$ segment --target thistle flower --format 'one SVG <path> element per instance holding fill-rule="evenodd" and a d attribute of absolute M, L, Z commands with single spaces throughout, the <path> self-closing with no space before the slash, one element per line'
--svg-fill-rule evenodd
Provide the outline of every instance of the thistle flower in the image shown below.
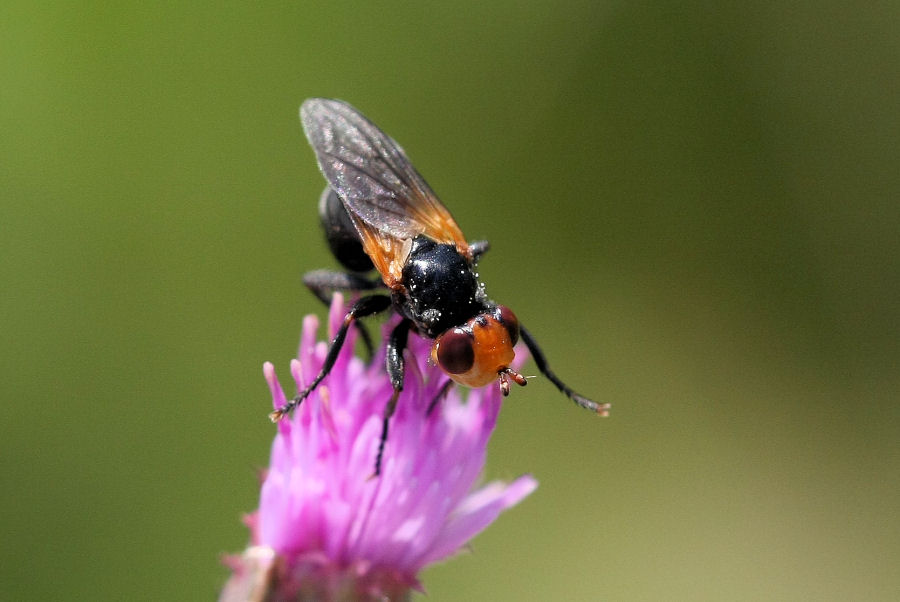
<path fill-rule="evenodd" d="M 245 520 L 251 530 L 251 546 L 240 556 L 226 559 L 233 572 L 219 600 L 407 600 L 411 589 L 420 589 L 417 576 L 423 567 L 453 555 L 506 509 L 518 503 L 535 489 L 537 482 L 527 474 L 509 483 L 495 482 L 473 489 L 485 463 L 487 443 L 500 411 L 500 393 L 496 386 L 470 391 L 465 403 L 456 388 L 451 388 L 430 414 L 427 410 L 447 380 L 445 374 L 428 363 L 428 342 L 411 336 L 406 357 L 405 386 L 391 421 L 380 477 L 372 478 L 384 407 L 391 394 L 383 346 L 368 365 L 353 355 L 355 333 L 351 331 L 331 373 L 289 418 L 279 422 L 268 469 L 263 482 L 259 509 Z M 299 391 L 319 372 L 326 354 L 327 343 L 315 341 L 318 320 L 312 315 L 304 319 L 298 359 L 291 361 L 291 372 Z M 264 372 L 276 409 L 287 401 L 271 363 L 265 363 Z M 345 314 L 343 299 L 336 294 L 329 315 L 330 332 L 335 332 Z"/>

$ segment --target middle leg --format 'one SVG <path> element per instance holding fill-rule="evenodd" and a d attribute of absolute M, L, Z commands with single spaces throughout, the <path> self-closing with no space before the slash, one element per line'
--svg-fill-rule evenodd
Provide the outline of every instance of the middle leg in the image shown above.
<path fill-rule="evenodd" d="M 407 345 L 409 333 L 412 322 L 405 318 L 392 331 L 388 342 L 386 364 L 393 391 L 392 395 L 384 411 L 383 418 L 382 431 L 376 457 L 374 477 L 380 476 L 383 454 L 388 435 L 390 418 L 394 413 L 399 395 L 403 388 L 405 368 L 403 353 Z"/>
<path fill-rule="evenodd" d="M 303 278 L 303 282 L 312 293 L 326 306 L 330 305 L 332 294 L 336 291 L 343 290 L 351 292 L 358 292 L 375 290 L 384 286 L 380 279 L 371 280 L 359 274 L 339 272 L 323 269 L 306 273 Z M 363 322 L 356 321 L 355 324 L 370 359 L 374 356 L 374 347 L 372 339 Z"/>

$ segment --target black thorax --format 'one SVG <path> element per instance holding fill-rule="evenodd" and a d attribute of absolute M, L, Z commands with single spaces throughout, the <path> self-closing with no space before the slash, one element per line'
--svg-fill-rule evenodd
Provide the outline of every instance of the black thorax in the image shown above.
<path fill-rule="evenodd" d="M 402 272 L 402 282 L 405 290 L 395 291 L 393 297 L 395 307 L 399 313 L 412 320 L 420 334 L 433 339 L 452 327 L 459 326 L 486 309 L 487 301 L 472 264 L 451 244 L 440 244 L 420 234 L 413 241 L 409 256 Z"/>

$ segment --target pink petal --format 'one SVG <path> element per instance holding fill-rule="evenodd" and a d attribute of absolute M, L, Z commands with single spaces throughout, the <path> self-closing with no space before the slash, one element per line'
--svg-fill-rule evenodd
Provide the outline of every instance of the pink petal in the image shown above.
<path fill-rule="evenodd" d="M 439 540 L 435 541 L 431 549 L 423 560 L 423 564 L 437 561 L 455 553 L 469 540 L 495 520 L 501 512 L 515 505 L 535 490 L 538 482 L 529 475 L 523 475 L 508 485 L 498 482 L 491 483 L 470 495 L 450 518 Z"/>

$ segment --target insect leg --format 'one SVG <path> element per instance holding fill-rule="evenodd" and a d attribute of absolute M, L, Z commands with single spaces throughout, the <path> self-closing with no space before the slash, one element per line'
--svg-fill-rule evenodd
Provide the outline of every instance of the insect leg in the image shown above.
<path fill-rule="evenodd" d="M 375 290 L 384 284 L 379 280 L 371 280 L 362 275 L 328 270 L 316 270 L 306 273 L 303 277 L 303 282 L 317 298 L 323 302 L 326 306 L 330 304 L 331 293 L 338 290 L 345 290 L 354 292 Z"/>
<path fill-rule="evenodd" d="M 285 405 L 269 414 L 271 421 L 277 422 L 297 406 L 314 390 L 333 368 L 350 326 L 356 319 L 378 313 L 389 308 L 391 304 L 391 298 L 385 295 L 371 295 L 358 300 L 346 315 L 331 344 L 320 372 L 307 387 Z"/>
<path fill-rule="evenodd" d="M 379 280 L 370 280 L 361 275 L 327 270 L 315 270 L 304 275 L 303 282 L 318 299 L 329 307 L 332 293 L 337 290 L 345 290 L 353 292 L 375 290 L 384 284 Z M 357 321 L 355 324 L 370 359 L 374 354 L 374 348 L 371 336 L 363 323 Z"/>
<path fill-rule="evenodd" d="M 607 403 L 600 404 L 578 394 L 564 383 L 552 372 L 544 355 L 537 343 L 530 333 L 520 324 L 520 334 L 523 341 L 531 353 L 541 373 L 545 375 L 557 388 L 581 407 L 592 411 L 602 416 L 607 416 L 611 405 Z"/>
<path fill-rule="evenodd" d="M 439 402 L 443 400 L 447 395 L 454 382 L 449 378 L 441 387 L 430 403 L 427 409 L 426 414 L 428 417 L 432 413 L 437 406 Z"/>
<path fill-rule="evenodd" d="M 399 323 L 391 333 L 388 342 L 386 364 L 393 391 L 392 395 L 384 411 L 382 430 L 376 457 L 374 477 L 380 475 L 383 454 L 388 435 L 390 419 L 395 409 L 399 395 L 403 388 L 403 384 L 405 368 L 403 353 L 406 347 L 409 333 L 412 322 L 407 319 Z"/>

